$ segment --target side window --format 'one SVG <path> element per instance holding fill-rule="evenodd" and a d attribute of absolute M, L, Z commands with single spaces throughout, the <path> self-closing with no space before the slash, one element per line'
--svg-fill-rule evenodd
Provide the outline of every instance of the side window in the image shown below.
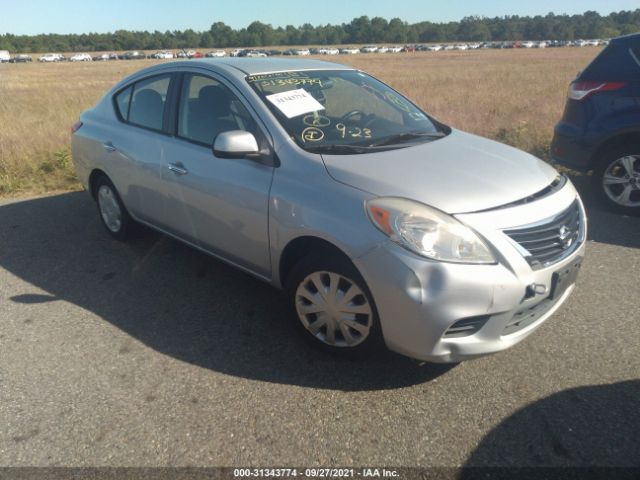
<path fill-rule="evenodd" d="M 636 47 L 629 48 L 629 52 L 637 66 L 640 67 L 640 46 Z"/>
<path fill-rule="evenodd" d="M 121 118 L 128 121 L 129 108 L 130 100 L 133 88 L 134 87 L 130 86 L 116 95 L 116 106 Z"/>
<path fill-rule="evenodd" d="M 184 77 L 180 101 L 178 124 L 178 136 L 196 142 L 211 146 L 219 133 L 232 130 L 245 130 L 256 134 L 256 125 L 252 117 L 237 97 L 224 85 L 211 78 L 194 74 L 189 74 Z"/>
<path fill-rule="evenodd" d="M 615 80 L 630 81 L 637 79 L 638 73 L 638 65 L 632 55 L 633 51 L 627 46 L 611 43 L 590 63 L 580 76 L 583 80 L 600 81 L 611 81 Z"/>
<path fill-rule="evenodd" d="M 129 109 L 128 121 L 133 124 L 156 130 L 162 130 L 164 108 L 166 101 L 170 83 L 171 75 L 162 75 L 143 80 L 134 84 Z"/>

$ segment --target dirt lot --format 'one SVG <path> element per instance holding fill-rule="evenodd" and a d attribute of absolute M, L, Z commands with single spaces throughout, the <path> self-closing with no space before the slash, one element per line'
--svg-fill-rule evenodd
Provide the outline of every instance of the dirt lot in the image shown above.
<path fill-rule="evenodd" d="M 338 466 L 446 466 L 469 465 L 571 466 L 608 465 L 640 467 L 640 413 L 638 279 L 640 268 L 640 220 L 600 212 L 582 187 L 591 224 L 587 253 L 576 291 L 563 307 L 533 335 L 509 351 L 453 367 L 424 365 L 390 354 L 364 363 L 333 359 L 310 349 L 288 328 L 280 295 L 270 287 L 167 238 L 148 232 L 125 245 L 110 239 L 100 226 L 94 206 L 85 193 L 70 193 L 7 203 L 0 207 L 0 422 L 0 465 L 153 466 Z"/>

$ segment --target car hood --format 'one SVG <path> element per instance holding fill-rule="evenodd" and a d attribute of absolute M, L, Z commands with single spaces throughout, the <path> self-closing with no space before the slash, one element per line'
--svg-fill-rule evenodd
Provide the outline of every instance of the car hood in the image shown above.
<path fill-rule="evenodd" d="M 451 214 L 478 211 L 500 206 L 519 200 L 538 192 L 550 184 L 559 175 L 552 167 L 535 157 L 518 149 L 468 133 L 453 130 L 447 137 L 410 147 L 367 154 L 351 155 L 322 155 L 328 173 L 337 181 L 379 196 L 397 196 L 416 200 Z"/>

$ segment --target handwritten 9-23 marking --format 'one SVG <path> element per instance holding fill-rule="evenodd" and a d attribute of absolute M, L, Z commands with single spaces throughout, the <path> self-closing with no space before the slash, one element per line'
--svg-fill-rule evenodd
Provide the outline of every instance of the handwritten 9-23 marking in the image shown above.
<path fill-rule="evenodd" d="M 372 133 L 371 129 L 367 128 L 362 128 L 355 126 L 348 127 L 342 123 L 336 124 L 336 128 L 340 133 L 343 140 L 347 135 L 353 138 L 372 138 Z"/>

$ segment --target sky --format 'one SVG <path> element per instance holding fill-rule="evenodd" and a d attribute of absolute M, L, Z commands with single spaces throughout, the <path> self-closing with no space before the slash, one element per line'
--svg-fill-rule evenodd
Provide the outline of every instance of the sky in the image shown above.
<path fill-rule="evenodd" d="M 275 27 L 308 23 L 313 25 L 346 23 L 362 15 L 389 18 L 398 17 L 410 23 L 427 20 L 434 22 L 456 21 L 466 16 L 476 15 L 490 17 L 509 15 L 529 16 L 546 14 L 550 12 L 574 14 L 593 9 L 603 15 L 615 11 L 640 9 L 639 0 L 518 0 L 314 0 L 87 0 L 0 0 L 0 33 L 18 34 L 112 32 L 119 29 L 136 30 L 183 30 L 191 28 L 197 31 L 208 30 L 212 23 L 221 21 L 234 28 L 245 27 L 255 20 L 271 24 Z"/>

